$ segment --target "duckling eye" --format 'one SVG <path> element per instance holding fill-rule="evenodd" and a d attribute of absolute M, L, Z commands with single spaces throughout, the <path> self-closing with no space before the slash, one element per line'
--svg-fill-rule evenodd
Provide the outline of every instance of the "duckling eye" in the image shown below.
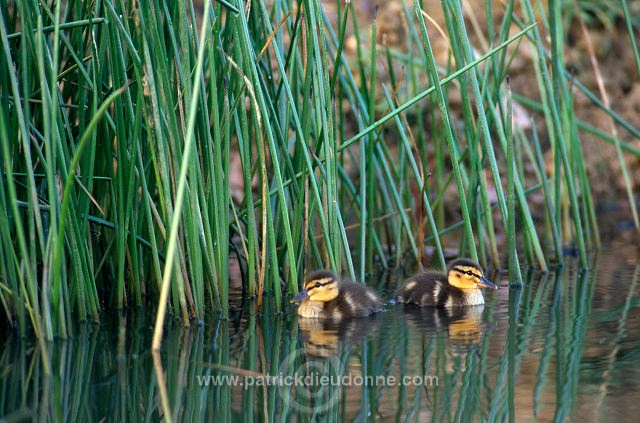
<path fill-rule="evenodd" d="M 473 276 L 473 272 L 471 271 L 466 271 L 465 273 L 470 276 Z"/>

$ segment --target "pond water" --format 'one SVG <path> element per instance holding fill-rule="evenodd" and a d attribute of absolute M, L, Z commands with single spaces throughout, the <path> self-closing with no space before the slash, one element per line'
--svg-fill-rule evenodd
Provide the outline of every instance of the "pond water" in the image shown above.
<path fill-rule="evenodd" d="M 153 318 L 142 310 L 111 318 L 99 328 L 87 325 L 78 327 L 73 340 L 49 344 L 47 357 L 54 372 L 46 377 L 41 352 L 34 342 L 7 338 L 0 346 L 0 414 L 7 421 L 155 421 L 171 416 L 172 421 L 309 420 L 439 421 L 443 420 L 536 421 L 596 420 L 635 421 L 640 412 L 640 267 L 635 260 L 610 253 L 594 257 L 590 272 L 577 272 L 572 261 L 562 270 L 544 274 L 528 270 L 524 287 L 510 289 L 504 275 L 493 275 L 500 289 L 488 295 L 486 306 L 447 311 L 392 305 L 376 317 L 342 322 L 338 324 L 297 320 L 293 306 L 285 316 L 268 312 L 268 303 L 261 316 L 253 312 L 253 302 L 236 308 L 228 321 L 211 317 L 203 326 L 186 330 L 175 324 L 167 330 L 160 355 L 150 352 Z M 377 289 L 384 294 L 392 292 L 399 274 L 381 275 Z"/>

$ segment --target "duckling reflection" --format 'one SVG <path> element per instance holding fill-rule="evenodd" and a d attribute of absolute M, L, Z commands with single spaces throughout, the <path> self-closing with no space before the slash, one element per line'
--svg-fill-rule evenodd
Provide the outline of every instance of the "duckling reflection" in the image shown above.
<path fill-rule="evenodd" d="M 364 340 L 369 333 L 375 328 L 377 319 L 374 317 L 369 318 L 343 318 L 338 320 L 334 319 L 299 319 L 299 338 L 302 340 L 305 352 L 309 356 L 323 358 L 331 357 L 337 355 L 340 351 L 341 347 L 346 344 L 356 344 Z"/>
<path fill-rule="evenodd" d="M 434 333 L 442 332 L 446 331 L 452 352 L 459 354 L 472 350 L 480 344 L 483 338 L 485 332 L 493 327 L 493 323 L 487 323 L 482 321 L 483 305 L 447 308 L 441 307 L 422 307 L 411 304 L 404 305 L 403 311 L 409 324 L 410 324 L 421 332 Z"/>

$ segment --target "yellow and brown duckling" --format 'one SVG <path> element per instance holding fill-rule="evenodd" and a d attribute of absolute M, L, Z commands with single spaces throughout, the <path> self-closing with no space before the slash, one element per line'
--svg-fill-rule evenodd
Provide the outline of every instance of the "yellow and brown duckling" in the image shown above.
<path fill-rule="evenodd" d="M 410 277 L 396 293 L 396 301 L 402 303 L 409 303 L 426 306 L 449 307 L 479 305 L 484 304 L 483 288 L 497 289 L 496 285 L 491 282 L 485 277 L 479 264 L 471 260 L 461 258 L 450 263 L 446 274 L 436 271 L 420 272 Z"/>
<path fill-rule="evenodd" d="M 370 315 L 381 310 L 382 304 L 377 295 L 371 290 L 362 284 L 341 280 L 333 272 L 326 270 L 318 270 L 308 275 L 305 280 L 304 290 L 294 297 L 291 301 L 299 303 L 298 314 L 303 317 L 312 318 L 326 318 L 337 319 L 353 317 L 361 317 Z"/>

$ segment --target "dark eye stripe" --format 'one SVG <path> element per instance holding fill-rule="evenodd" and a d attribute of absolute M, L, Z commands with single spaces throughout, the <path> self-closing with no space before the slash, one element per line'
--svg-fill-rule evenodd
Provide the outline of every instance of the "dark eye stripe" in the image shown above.
<path fill-rule="evenodd" d="M 317 283 L 313 286 L 307 289 L 308 290 L 309 290 L 325 286 L 330 284 L 334 282 L 332 281 L 328 281 L 330 282 L 321 283 Z"/>
<path fill-rule="evenodd" d="M 465 275 L 473 276 L 479 279 L 483 276 L 473 273 L 475 272 L 469 271 L 465 271 L 459 268 L 454 268 L 454 270 L 462 274 L 467 274 Z"/>

